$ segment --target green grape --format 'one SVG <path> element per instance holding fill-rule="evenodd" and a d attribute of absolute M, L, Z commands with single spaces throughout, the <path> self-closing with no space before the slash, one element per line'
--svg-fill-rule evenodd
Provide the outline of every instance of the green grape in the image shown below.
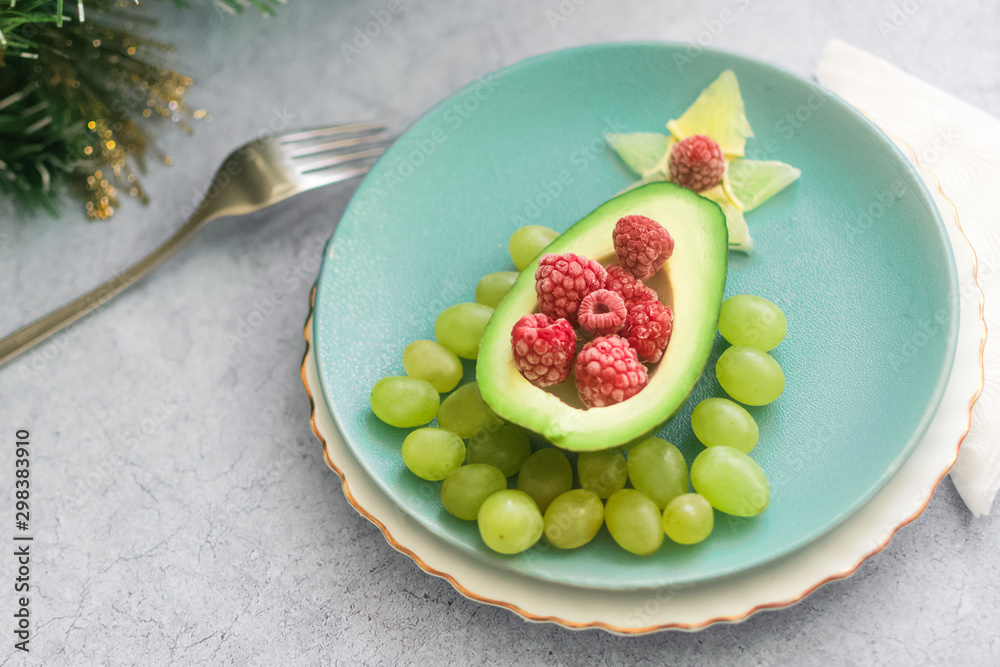
<path fill-rule="evenodd" d="M 784 313 L 771 301 L 758 296 L 743 294 L 729 297 L 722 303 L 719 320 L 719 330 L 723 337 L 731 344 L 751 347 L 766 352 L 774 348 L 783 340 L 787 330 L 787 323 Z"/>
<path fill-rule="evenodd" d="M 377 418 L 390 425 L 403 428 L 422 425 L 431 421 L 437 413 L 440 403 L 440 396 L 431 384 L 425 380 L 403 376 L 389 376 L 381 379 L 374 385 L 370 397 L 370 405 Z"/>
<path fill-rule="evenodd" d="M 460 357 L 468 359 L 476 359 L 478 355 L 479 345 L 486 326 L 493 312 L 493 308 L 477 303 L 459 303 L 445 309 L 437 318 L 434 325 L 434 333 L 437 340 L 445 347 Z"/>
<path fill-rule="evenodd" d="M 517 488 L 532 497 L 542 512 L 546 511 L 549 505 L 556 497 L 572 488 L 573 478 L 572 469 L 566 456 L 561 450 L 554 448 L 546 448 L 538 451 L 531 455 L 524 463 L 518 475 Z"/>
<path fill-rule="evenodd" d="M 770 491 L 769 484 L 765 473 L 761 467 L 745 453 L 731 447 L 711 447 L 698 454 L 691 467 L 691 480 L 696 491 L 707 499 L 713 507 L 723 512 L 737 516 L 754 516 L 761 513 L 768 506 Z"/>
<path fill-rule="evenodd" d="M 523 270 L 538 256 L 540 252 L 560 234 L 549 228 L 537 225 L 527 225 L 516 230 L 512 235 L 509 242 L 509 250 L 513 262 L 519 271 Z"/>
<path fill-rule="evenodd" d="M 439 426 L 456 433 L 463 438 L 469 438 L 482 428 L 500 424 L 499 420 L 495 414 L 483 400 L 476 382 L 470 382 L 460 387 L 444 399 L 437 414 Z"/>
<path fill-rule="evenodd" d="M 513 554 L 522 552 L 534 545 L 542 535 L 544 526 L 542 515 L 532 498 L 522 491 L 505 489 L 490 495 L 483 503 L 477 515 L 478 527 L 482 538 L 488 547 L 502 554 Z"/>
<path fill-rule="evenodd" d="M 455 517 L 465 520 L 476 520 L 481 504 L 492 494 L 507 488 L 507 481 L 503 474 L 493 466 L 482 464 L 463 465 L 447 476 L 441 486 L 441 500 L 445 509 Z"/>
<path fill-rule="evenodd" d="M 426 427 L 411 432 L 405 439 L 402 446 L 402 458 L 408 469 L 420 478 L 431 481 L 441 480 L 460 468 L 465 457 L 465 445 L 461 438 L 453 432 L 440 428 Z"/>
<path fill-rule="evenodd" d="M 627 467 L 629 476 L 634 487 L 653 501 L 658 508 L 663 509 L 668 502 L 677 496 L 688 492 L 689 485 L 687 464 L 682 454 L 676 446 L 660 438 L 652 437 L 631 448 L 628 452 Z"/>
<path fill-rule="evenodd" d="M 493 308 L 496 308 L 510 289 L 519 274 L 513 271 L 501 271 L 485 275 L 479 282 L 476 288 L 475 295 L 476 302 Z"/>
<path fill-rule="evenodd" d="M 665 508 L 662 521 L 664 533 L 674 542 L 687 545 L 695 544 L 704 540 L 712 532 L 714 525 L 714 514 L 712 506 L 704 497 L 696 493 L 688 493 L 674 498 Z"/>
<path fill-rule="evenodd" d="M 604 506 L 597 494 L 585 489 L 574 489 L 561 494 L 550 503 L 544 514 L 544 534 L 552 545 L 564 549 L 572 549 L 584 545 L 594 538 L 604 521 Z"/>
<path fill-rule="evenodd" d="M 623 548 L 630 552 L 640 555 L 653 553 L 662 543 L 664 534 L 660 512 L 654 501 L 639 491 L 632 489 L 622 489 L 611 496 L 607 501 L 605 509 L 605 521 L 612 538 Z"/>
<path fill-rule="evenodd" d="M 403 355 L 403 365 L 406 372 L 410 377 L 427 380 L 438 392 L 443 393 L 449 392 L 457 386 L 463 375 L 463 368 L 460 359 L 452 352 L 438 343 L 430 340 L 418 340 L 409 344 L 405 349 Z"/>
<path fill-rule="evenodd" d="M 628 476 L 628 467 L 624 456 L 616 450 L 604 450 L 604 451 L 580 453 L 577 462 L 577 469 L 580 485 L 596 494 L 601 499 L 605 499 L 625 486 Z"/>
<path fill-rule="evenodd" d="M 748 405 L 759 406 L 767 404 L 778 398 L 783 391 L 785 383 L 783 371 L 777 362 L 765 352 L 747 346 L 733 346 L 723 352 L 716 364 L 716 374 L 721 387 L 735 400 Z"/>
<path fill-rule="evenodd" d="M 751 415 L 741 406 L 725 398 L 710 398 L 704 400 L 696 406 L 691 416 L 691 424 L 695 435 L 706 447 L 719 446 L 730 446 L 747 454 L 757 445 L 759 434 L 757 424 Z"/>
<path fill-rule="evenodd" d="M 517 474 L 531 453 L 531 447 L 527 434 L 520 427 L 496 423 L 480 429 L 470 438 L 467 449 L 467 463 L 481 463 L 496 467 L 507 477 Z"/>

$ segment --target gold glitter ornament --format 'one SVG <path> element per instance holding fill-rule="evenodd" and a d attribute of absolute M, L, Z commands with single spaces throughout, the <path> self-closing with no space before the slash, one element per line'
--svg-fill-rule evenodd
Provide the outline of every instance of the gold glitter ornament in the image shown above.
<path fill-rule="evenodd" d="M 0 170 L 0 187 L 30 211 L 39 206 L 57 211 L 58 184 L 65 183 L 84 200 L 89 219 L 108 219 L 119 205 L 119 191 L 147 203 L 148 197 L 135 174 L 145 172 L 147 151 L 152 151 L 167 165 L 171 160 L 155 149 L 148 132 L 154 124 L 170 123 L 191 134 L 190 119 L 205 117 L 204 110 L 192 111 L 183 100 L 193 80 L 153 62 L 171 47 L 132 33 L 133 19 L 145 25 L 152 23 L 135 14 L 136 4 L 119 0 L 88 0 L 85 22 L 71 21 L 20 24 L 10 31 L 10 9 L 0 8 L 0 30 L 7 38 L 0 56 Z M 15 45 L 21 58 L 9 58 Z"/>

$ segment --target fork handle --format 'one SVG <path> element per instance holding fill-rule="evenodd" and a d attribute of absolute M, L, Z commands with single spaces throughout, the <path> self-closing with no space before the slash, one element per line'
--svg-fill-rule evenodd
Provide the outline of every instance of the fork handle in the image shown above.
<path fill-rule="evenodd" d="M 143 259 L 99 287 L 0 340 L 0 365 L 20 354 L 94 310 L 132 285 L 171 257 L 212 216 L 200 208 L 178 231 Z"/>

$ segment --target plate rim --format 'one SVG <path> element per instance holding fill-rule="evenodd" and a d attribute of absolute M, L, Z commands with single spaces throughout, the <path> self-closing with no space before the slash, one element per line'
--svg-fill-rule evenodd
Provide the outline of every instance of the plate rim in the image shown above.
<path fill-rule="evenodd" d="M 882 551 L 901 528 L 915 520 L 927 507 L 938 485 L 949 472 L 957 457 L 960 447 L 971 427 L 971 413 L 984 387 L 984 350 L 987 334 L 984 312 L 985 296 L 977 277 L 978 259 L 974 248 L 962 228 L 957 210 L 936 182 L 942 196 L 954 209 L 957 229 L 964 238 L 971 256 L 972 277 L 979 293 L 978 326 L 981 333 L 977 360 L 978 374 L 977 385 L 965 411 L 966 419 L 957 443 L 950 451 L 943 468 L 925 491 L 927 495 L 912 513 L 902 516 L 871 549 L 865 552 L 849 567 L 827 574 L 796 594 L 784 599 L 760 602 L 738 613 L 714 616 L 695 622 L 673 622 L 656 623 L 639 627 L 622 626 L 600 621 L 580 622 L 570 621 L 555 615 L 534 613 L 512 602 L 491 598 L 476 592 L 461 582 L 453 575 L 429 564 L 413 550 L 395 538 L 386 525 L 364 507 L 353 494 L 346 474 L 334 463 L 329 454 L 327 441 L 317 421 L 317 409 L 307 372 L 311 367 L 318 383 L 319 376 L 312 340 L 313 310 L 315 302 L 316 286 L 311 290 L 309 313 L 304 326 L 305 349 L 300 368 L 301 380 L 310 405 L 310 426 L 323 448 L 323 456 L 327 466 L 340 477 L 345 497 L 358 513 L 378 527 L 390 546 L 409 557 L 425 572 L 446 580 L 462 595 L 472 600 L 507 609 L 528 621 L 553 623 L 567 629 L 578 630 L 593 628 L 624 636 L 638 636 L 666 630 L 697 631 L 718 623 L 737 623 L 760 611 L 780 609 L 797 603 L 825 584 L 849 577 L 869 558 Z M 496 570 L 498 576 L 510 573 Z M 459 551 L 457 557 L 468 557 Z M 794 552 L 785 558 L 795 558 Z M 614 591 L 600 591 L 609 594 Z M 558 586 L 565 585 L 546 582 Z M 484 567 L 489 567 L 477 560 Z"/>
<path fill-rule="evenodd" d="M 641 582 L 624 586 L 604 587 L 581 583 L 576 584 L 513 568 L 508 571 L 540 580 L 598 590 L 648 590 L 667 585 L 688 585 L 730 577 L 788 556 L 835 529 L 856 513 L 876 495 L 905 463 L 916 448 L 934 420 L 946 390 L 955 360 L 959 325 L 961 296 L 954 251 L 944 219 L 918 168 L 896 144 L 893 138 L 881 128 L 866 114 L 832 91 L 787 69 L 751 56 L 715 48 L 707 48 L 703 51 L 720 54 L 755 67 L 763 67 L 806 86 L 813 91 L 833 99 L 857 120 L 882 137 L 884 146 L 893 151 L 910 176 L 915 189 L 936 223 L 937 233 L 945 249 L 946 271 L 949 279 L 948 304 L 954 314 L 947 332 L 945 353 L 932 393 L 916 426 L 891 463 L 863 494 L 823 526 L 792 542 L 777 553 L 771 553 L 747 564 L 740 564 L 714 572 L 710 575 L 681 580 Z M 647 40 L 594 43 L 537 54 L 480 76 L 444 97 L 417 117 L 399 137 L 404 136 L 426 117 L 490 78 L 502 75 L 533 63 L 575 52 L 591 52 L 628 46 L 663 48 L 685 48 L 687 44 L 680 42 Z M 315 347 L 315 353 L 320 390 L 339 435 L 358 462 L 379 488 L 413 519 L 427 528 L 421 517 L 411 513 L 397 501 L 393 491 L 386 482 L 374 474 L 343 433 L 336 406 L 331 403 L 321 361 L 321 347 Z M 310 322 L 314 314 L 316 295 L 322 291 L 324 273 L 329 270 L 331 256 L 327 251 L 340 229 L 339 224 L 324 247 L 322 264 L 311 297 Z M 398 140 L 378 161 L 382 164 L 400 144 Z M 454 548 L 465 551 L 463 546 L 446 536 L 440 537 Z M 358 200 L 353 196 L 342 216 L 349 215 Z M 376 165 L 359 186 L 359 191 L 369 179 L 378 174 Z M 476 553 L 468 554 L 486 564 L 497 565 Z"/>

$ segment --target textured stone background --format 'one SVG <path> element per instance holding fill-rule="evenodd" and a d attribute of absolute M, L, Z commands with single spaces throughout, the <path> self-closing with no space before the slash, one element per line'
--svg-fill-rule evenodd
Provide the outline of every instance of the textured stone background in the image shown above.
<path fill-rule="evenodd" d="M 11 651 L 11 631 L 0 621 L 2 664 L 185 664 L 473 663 L 886 664 L 999 665 L 1000 515 L 973 521 L 948 480 L 942 483 L 926 512 L 848 580 L 829 584 L 792 608 L 690 635 L 670 633 L 632 639 L 526 623 L 509 612 L 470 602 L 390 548 L 377 530 L 347 505 L 308 425 L 308 406 L 299 378 L 308 293 L 318 268 L 319 253 L 355 188 L 353 182 L 319 190 L 261 214 L 215 223 L 175 261 L 46 349 L 0 369 L 0 479 L 10 475 L 14 428 L 29 427 L 33 435 L 35 636 L 30 657 Z M 0 332 L 27 322 L 115 274 L 161 241 L 181 222 L 181 205 L 196 199 L 225 153 L 274 122 L 306 125 L 353 119 L 385 119 L 402 128 L 430 105 L 480 75 L 535 54 L 579 44 L 624 39 L 694 40 L 727 7 L 737 16 L 710 44 L 765 59 L 809 77 L 827 39 L 840 36 L 995 114 L 1000 114 L 1000 12 L 995 2 L 828 0 L 824 2 L 575 0 L 562 2 L 564 20 L 553 25 L 545 11 L 560 12 L 557 0 L 492 3 L 413 0 L 350 62 L 340 49 L 386 2 L 291 1 L 274 20 L 228 17 L 209 7 L 178 13 L 162 2 L 160 36 L 179 45 L 174 65 L 199 79 L 189 101 L 213 115 L 192 137 L 163 132 L 161 142 L 177 166 L 154 168 L 144 181 L 154 198 L 147 209 L 129 202 L 112 222 L 87 224 L 72 210 L 60 220 L 22 220 L 0 208 Z M 230 351 L 225 341 L 274 289 L 281 300 L 245 342 Z M 14 594 L 1 583 L 0 616 L 10 625 Z M 0 581 L 14 568 L 9 553 L 0 560 Z"/>

